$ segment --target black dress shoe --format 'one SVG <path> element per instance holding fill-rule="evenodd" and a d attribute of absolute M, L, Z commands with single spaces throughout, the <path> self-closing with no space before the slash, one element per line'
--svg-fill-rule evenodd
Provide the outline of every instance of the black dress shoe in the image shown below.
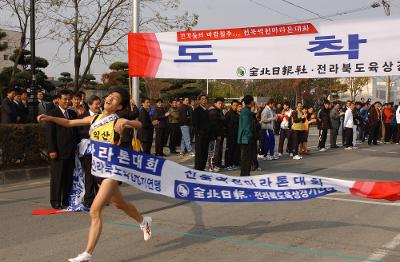
<path fill-rule="evenodd" d="M 58 209 L 58 210 L 62 209 L 62 206 L 60 205 L 52 205 L 53 210 L 54 209 Z"/>

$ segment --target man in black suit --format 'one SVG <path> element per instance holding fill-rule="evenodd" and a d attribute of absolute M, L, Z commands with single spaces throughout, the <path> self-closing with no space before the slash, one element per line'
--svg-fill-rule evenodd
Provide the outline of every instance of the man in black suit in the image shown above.
<path fill-rule="evenodd" d="M 225 166 L 229 169 L 234 169 L 240 165 L 240 149 L 237 143 L 238 130 L 239 126 L 239 120 L 240 116 L 237 110 L 239 105 L 239 101 L 234 99 L 231 103 L 231 107 L 229 111 L 225 114 L 225 125 L 227 132 L 226 148 L 225 155 Z"/>
<path fill-rule="evenodd" d="M 59 100 L 61 95 L 57 94 L 53 96 L 52 100 L 53 101 L 47 104 L 47 109 L 46 113 L 47 113 L 53 110 L 58 107 Z"/>
<path fill-rule="evenodd" d="M 17 108 L 14 102 L 13 101 L 14 98 L 16 93 L 15 89 L 11 88 L 7 90 L 7 97 L 3 99 L 1 106 L 1 122 L 4 124 L 15 124 L 17 121 Z"/>
<path fill-rule="evenodd" d="M 92 159 L 91 155 L 85 155 L 80 158 L 85 175 L 85 186 L 84 205 L 89 208 L 90 208 L 97 192 L 98 192 L 98 186 L 95 177 L 91 173 L 91 165 Z M 100 104 L 101 102 L 99 97 L 95 95 L 91 95 L 88 100 L 88 108 L 89 110 L 80 115 L 79 118 L 84 118 L 88 116 L 93 116 L 100 113 Z M 83 126 L 79 128 L 80 138 L 85 139 L 90 139 L 89 132 L 90 126 Z"/>
<path fill-rule="evenodd" d="M 60 209 L 68 206 L 68 198 L 72 185 L 73 172 L 75 165 L 75 153 L 77 145 L 79 141 L 79 134 L 77 128 L 67 128 L 48 121 L 48 130 L 47 134 L 48 142 L 48 150 L 51 161 L 50 197 L 50 202 L 53 208 Z M 71 102 L 71 92 L 68 90 L 61 90 L 60 93 L 59 106 L 48 113 L 50 116 L 72 119 L 76 119 L 77 115 L 73 110 L 69 110 L 68 107 Z"/>
<path fill-rule="evenodd" d="M 150 154 L 151 148 L 153 141 L 154 124 L 155 125 L 159 124 L 159 120 L 155 120 L 151 121 L 151 118 L 149 113 L 150 109 L 150 99 L 148 98 L 143 98 L 142 101 L 142 107 L 139 112 L 139 116 L 138 119 L 142 124 L 142 128 L 139 129 L 138 134 L 139 139 L 141 142 L 143 150 L 144 153 Z"/>
<path fill-rule="evenodd" d="M 23 90 L 21 92 L 21 96 L 19 104 L 20 116 L 20 123 L 28 123 L 29 112 L 28 105 L 28 95 L 27 91 Z"/>
<path fill-rule="evenodd" d="M 201 95 L 199 99 L 200 103 L 198 107 L 194 109 L 193 114 L 193 128 L 195 136 L 195 152 L 196 150 L 195 159 L 195 169 L 198 170 L 204 171 L 207 162 L 208 156 L 208 151 L 210 139 L 210 124 L 208 112 L 207 107 L 207 95 Z"/>
<path fill-rule="evenodd" d="M 152 119 L 154 120 L 158 120 L 159 122 L 155 127 L 155 134 L 156 132 L 155 139 L 155 146 L 156 156 L 166 156 L 163 152 L 163 148 L 168 126 L 168 121 L 167 121 L 169 114 L 163 106 L 163 100 L 161 99 L 157 99 L 156 102 L 156 106 L 154 114 L 152 115 Z"/>

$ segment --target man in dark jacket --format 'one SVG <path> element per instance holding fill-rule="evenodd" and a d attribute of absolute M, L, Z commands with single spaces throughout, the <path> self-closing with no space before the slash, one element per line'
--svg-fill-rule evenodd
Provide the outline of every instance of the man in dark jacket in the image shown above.
<path fill-rule="evenodd" d="M 163 152 L 163 147 L 165 139 L 167 129 L 168 125 L 168 121 L 167 120 L 170 113 L 166 111 L 166 110 L 163 106 L 163 100 L 161 99 L 157 99 L 155 105 L 156 105 L 154 113 L 152 116 L 152 121 L 156 120 L 159 122 L 158 123 L 155 127 L 155 148 L 156 156 L 165 156 Z"/>
<path fill-rule="evenodd" d="M 340 125 L 340 117 L 345 114 L 342 112 L 340 112 L 340 105 L 338 102 L 334 102 L 333 107 L 330 112 L 330 119 L 332 130 L 331 128 L 330 136 L 330 140 L 331 148 L 338 148 L 337 143 L 337 138 Z"/>
<path fill-rule="evenodd" d="M 91 171 L 91 162 L 92 158 L 91 155 L 85 155 L 80 158 L 85 175 L 85 188 L 84 205 L 89 208 L 94 200 L 96 192 L 98 191 L 98 186 L 94 176 L 92 176 Z M 88 105 L 88 110 L 79 116 L 79 118 L 84 118 L 88 116 L 93 116 L 100 113 L 100 104 L 101 102 L 99 96 L 91 95 L 87 101 Z M 89 139 L 89 130 L 90 126 L 84 126 L 79 128 L 80 137 L 83 139 Z"/>
<path fill-rule="evenodd" d="M 244 107 L 240 114 L 239 123 L 238 136 L 237 141 L 240 146 L 241 150 L 241 161 L 240 165 L 241 169 L 240 176 L 250 176 L 251 164 L 253 152 L 251 151 L 255 151 L 255 143 L 253 127 L 254 125 L 254 117 L 252 111 L 251 113 L 251 108 L 254 102 L 254 98 L 250 95 L 246 95 L 243 99 Z"/>
<path fill-rule="evenodd" d="M 192 115 L 193 119 L 192 120 L 193 128 L 195 136 L 195 169 L 198 170 L 204 171 L 207 162 L 208 156 L 208 149 L 210 138 L 210 125 L 208 111 L 206 107 L 207 105 L 207 96 L 201 94 L 200 99 L 200 103 L 199 106 L 195 108 Z"/>
<path fill-rule="evenodd" d="M 372 144 L 377 145 L 378 133 L 380 129 L 381 125 L 382 115 L 381 109 L 382 105 L 380 102 L 375 102 L 371 107 L 368 112 L 369 133 L 368 140 L 368 144 L 370 145 Z"/>
<path fill-rule="evenodd" d="M 158 124 L 158 120 L 154 120 L 152 121 L 149 113 L 151 104 L 150 103 L 150 99 L 146 97 L 142 99 L 142 107 L 139 112 L 139 115 L 138 120 L 142 123 L 142 127 L 139 129 L 138 134 L 139 139 L 141 142 L 142 147 L 144 152 L 148 154 L 152 153 L 151 152 L 151 147 L 153 142 L 153 138 L 154 126 Z"/>
<path fill-rule="evenodd" d="M 4 124 L 13 124 L 17 122 L 17 108 L 14 102 L 13 101 L 16 93 L 15 89 L 11 88 L 7 90 L 7 97 L 4 98 L 1 105 L 1 122 Z"/>
<path fill-rule="evenodd" d="M 88 208 L 90 208 L 97 192 L 99 188 L 97 182 L 95 178 L 91 173 L 92 159 L 91 155 L 83 155 L 80 159 L 85 176 L 85 186 L 84 205 Z M 100 113 L 100 106 L 101 102 L 99 97 L 95 95 L 91 95 L 87 100 L 88 106 L 88 110 L 79 116 L 79 118 L 84 118 L 88 116 L 92 116 L 96 115 Z M 83 126 L 79 128 L 80 138 L 85 139 L 90 139 L 89 132 L 90 126 Z"/>
<path fill-rule="evenodd" d="M 23 90 L 22 92 L 21 90 L 21 98 L 19 103 L 19 107 L 20 123 L 28 123 L 29 114 L 28 103 L 28 95 L 27 91 Z"/>
<path fill-rule="evenodd" d="M 191 117 L 190 119 L 191 114 L 190 99 L 187 97 L 185 97 L 182 102 L 178 109 L 179 115 L 179 123 L 182 135 L 181 143 L 180 148 L 180 154 L 182 157 L 186 150 L 191 156 L 195 156 L 194 155 L 192 151 L 191 140 L 190 131 Z"/>
<path fill-rule="evenodd" d="M 317 115 L 317 123 L 319 131 L 319 142 L 318 147 L 320 151 L 324 151 L 326 150 L 325 146 L 328 132 L 328 129 L 331 129 L 330 116 L 330 102 L 327 100 L 325 100 L 323 105 L 321 109 L 319 111 Z"/>
<path fill-rule="evenodd" d="M 225 115 L 225 124 L 227 132 L 226 136 L 227 138 L 226 142 L 225 161 L 225 165 L 229 171 L 235 169 L 239 166 L 240 156 L 240 149 L 237 142 L 237 138 L 239 125 L 239 114 L 237 110 L 239 103 L 240 102 L 236 100 L 232 100 L 230 109 Z"/>
<path fill-rule="evenodd" d="M 73 171 L 75 167 L 75 152 L 79 139 L 78 128 L 67 128 L 56 124 L 52 122 L 47 122 L 48 130 L 47 134 L 48 146 L 48 150 L 51 161 L 50 195 L 50 202 L 52 207 L 56 209 L 60 209 L 68 206 L 68 199 L 72 186 Z M 68 107 L 71 102 L 72 93 L 68 90 L 61 90 L 60 95 L 59 106 L 48 113 L 51 116 L 69 119 L 76 119 L 77 115 L 73 110 L 69 110 Z"/>
<path fill-rule="evenodd" d="M 169 129 L 170 130 L 169 135 L 169 145 L 170 153 L 173 154 L 177 154 L 176 149 L 177 146 L 180 145 L 181 139 L 181 133 L 179 125 L 179 114 L 177 105 L 177 101 L 178 100 L 174 99 L 170 101 L 170 107 L 168 111 L 169 113 L 168 119 Z"/>
<path fill-rule="evenodd" d="M 208 166 L 208 170 L 211 172 L 219 172 L 220 168 L 217 164 L 221 162 L 220 155 L 220 150 L 222 150 L 221 145 L 221 141 L 224 134 L 224 118 L 222 108 L 225 99 L 221 97 L 217 97 L 214 101 L 214 105 L 208 109 L 208 114 L 210 126 L 210 141 L 209 145 Z"/>

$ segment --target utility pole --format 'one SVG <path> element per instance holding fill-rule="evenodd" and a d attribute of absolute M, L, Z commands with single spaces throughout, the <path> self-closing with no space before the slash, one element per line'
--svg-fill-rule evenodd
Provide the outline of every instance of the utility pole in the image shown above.
<path fill-rule="evenodd" d="M 392 84 L 393 82 L 391 77 L 389 76 L 387 76 L 386 81 L 387 86 L 386 89 L 386 98 L 385 96 L 386 103 L 389 103 L 391 98 L 391 90 Z"/>
<path fill-rule="evenodd" d="M 139 22 L 140 0 L 133 0 L 132 5 L 132 32 L 135 33 L 139 32 Z M 132 77 L 132 81 L 131 98 L 134 99 L 136 106 L 140 107 L 139 106 L 139 91 L 140 93 L 139 84 L 139 78 L 137 77 Z"/>
<path fill-rule="evenodd" d="M 31 64 L 31 85 L 29 95 L 28 107 L 29 109 L 29 117 L 31 122 L 36 122 L 36 118 L 38 114 L 37 88 L 36 79 L 36 70 L 35 65 L 36 67 L 35 50 L 35 0 L 30 0 L 30 30 Z"/>

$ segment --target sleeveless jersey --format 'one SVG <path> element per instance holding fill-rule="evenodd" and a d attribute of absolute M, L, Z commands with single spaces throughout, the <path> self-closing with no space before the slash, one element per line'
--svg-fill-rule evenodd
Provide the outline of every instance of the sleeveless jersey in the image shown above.
<path fill-rule="evenodd" d="M 119 144 L 120 136 L 116 131 L 115 133 L 114 127 L 116 123 L 117 119 L 114 120 L 104 125 L 98 127 L 93 130 L 90 136 L 90 140 L 105 142 L 115 144 Z M 98 121 L 102 119 L 102 114 L 95 116 L 92 125 Z"/>

